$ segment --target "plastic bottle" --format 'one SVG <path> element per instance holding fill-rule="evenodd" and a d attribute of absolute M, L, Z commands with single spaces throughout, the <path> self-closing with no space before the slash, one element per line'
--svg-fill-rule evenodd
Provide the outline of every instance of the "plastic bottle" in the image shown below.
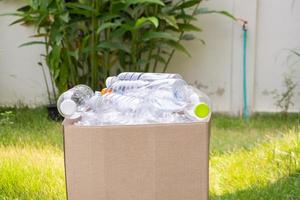
<path fill-rule="evenodd" d="M 87 103 L 94 95 L 94 94 L 93 90 L 89 87 L 85 85 L 78 85 L 74 87 L 63 93 L 59 98 L 57 102 L 57 107 L 59 112 L 62 116 L 66 118 L 73 119 L 80 117 L 80 113 L 84 112 L 88 109 L 87 104 Z"/>
<path fill-rule="evenodd" d="M 182 111 L 187 104 L 188 99 L 185 90 L 188 84 L 184 80 L 180 79 L 163 79 L 161 80 L 157 80 L 150 82 L 139 80 L 129 81 L 119 80 L 113 83 L 110 88 L 112 89 L 113 93 L 124 94 L 128 96 L 133 97 L 142 98 L 144 102 L 144 106 L 148 106 L 146 104 L 153 107 L 153 110 L 158 110 L 160 113 L 165 112 L 178 112 Z M 128 102 L 133 101 L 132 104 L 136 104 L 132 99 L 128 99 Z M 121 95 L 117 99 L 121 99 L 126 102 Z M 115 101 L 114 97 L 111 101 Z M 123 105 L 126 107 L 127 105 Z"/>
<path fill-rule="evenodd" d="M 126 80 L 119 80 L 115 82 L 110 86 L 110 88 L 111 90 L 116 93 L 122 93 L 120 94 L 127 92 L 135 90 L 140 88 L 145 87 L 150 84 L 149 83 L 149 82 L 141 80 L 128 81 Z"/>
<path fill-rule="evenodd" d="M 129 96 L 123 95 L 116 93 L 108 93 L 103 96 L 103 103 L 109 106 L 111 106 L 120 111 L 126 113 L 124 112 L 131 113 L 136 113 L 141 106 L 142 100 L 138 98 L 133 96 Z"/>
<path fill-rule="evenodd" d="M 210 120 L 211 114 L 211 103 L 209 98 L 202 92 L 194 87 L 188 86 L 187 90 L 189 90 L 188 94 L 189 96 L 189 101 L 188 105 L 185 109 L 184 111 L 187 116 L 192 120 L 194 120 L 202 122 L 207 122 Z"/>
<path fill-rule="evenodd" d="M 128 80 L 132 81 L 135 80 L 152 81 L 166 79 L 184 79 L 179 74 L 175 74 L 159 73 L 146 73 L 128 72 L 123 72 L 117 76 L 109 77 L 106 80 L 106 86 L 109 87 L 115 82 L 119 80 Z"/>
<path fill-rule="evenodd" d="M 115 93 L 123 94 L 127 94 L 130 93 L 130 95 L 135 96 L 141 96 L 150 95 L 148 94 L 154 95 L 158 97 L 167 98 L 170 100 L 176 101 L 178 100 L 182 101 L 186 100 L 184 94 L 184 89 L 187 85 L 187 84 L 184 80 L 180 79 L 162 79 L 160 80 L 156 80 L 151 82 L 139 80 L 130 81 L 126 80 L 118 80 L 111 84 L 109 88 L 110 89 Z"/>
<path fill-rule="evenodd" d="M 102 92 L 96 91 L 94 95 L 89 99 L 86 102 L 86 107 L 91 110 L 95 112 L 98 112 L 101 108 L 103 105 L 103 98 L 101 93 Z"/>

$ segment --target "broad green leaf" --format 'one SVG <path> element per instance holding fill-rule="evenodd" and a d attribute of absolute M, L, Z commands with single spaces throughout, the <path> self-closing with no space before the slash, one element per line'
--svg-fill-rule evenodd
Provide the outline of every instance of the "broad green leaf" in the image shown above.
<path fill-rule="evenodd" d="M 128 0 L 126 1 L 127 5 L 138 4 L 142 4 L 146 3 L 153 4 L 157 4 L 162 6 L 166 5 L 160 0 Z"/>
<path fill-rule="evenodd" d="M 167 22 L 167 24 L 168 24 L 173 27 L 177 29 L 179 28 L 177 24 L 177 22 L 175 18 L 175 16 L 169 15 L 160 15 L 162 14 L 158 15 L 159 18 Z"/>
<path fill-rule="evenodd" d="M 157 18 L 152 16 L 153 17 L 142 17 L 137 20 L 135 24 L 136 29 L 137 28 L 141 26 L 145 23 L 147 22 L 151 22 L 156 28 L 159 26 L 159 22 Z"/>
<path fill-rule="evenodd" d="M 176 11 L 178 9 L 183 9 L 192 7 L 197 4 L 198 4 L 203 0 L 190 0 L 188 1 L 180 1 L 181 3 L 175 7 Z"/>
<path fill-rule="evenodd" d="M 30 5 L 25 5 L 25 6 L 18 8 L 17 11 L 22 12 L 26 12 L 30 11 L 31 7 Z"/>
<path fill-rule="evenodd" d="M 9 26 L 11 26 L 22 22 L 25 23 L 26 23 L 26 18 L 21 18 L 19 19 L 18 19 L 9 24 Z"/>
<path fill-rule="evenodd" d="M 98 16 L 98 19 L 100 19 L 104 22 L 111 21 L 115 19 L 121 17 L 117 14 L 109 14 L 105 13 L 103 14 Z M 113 22 L 116 23 L 116 21 Z"/>
<path fill-rule="evenodd" d="M 54 46 L 53 48 L 47 56 L 47 60 L 46 58 L 47 64 L 48 66 L 53 75 L 53 79 L 56 81 L 59 77 L 60 71 L 60 63 L 62 62 L 61 53 L 61 47 L 59 46 Z"/>
<path fill-rule="evenodd" d="M 69 51 L 67 52 L 69 56 L 70 55 L 72 57 L 74 57 L 77 61 L 79 58 L 79 50 L 77 49 L 74 51 Z"/>
<path fill-rule="evenodd" d="M 156 61 L 158 61 L 162 63 L 166 64 L 166 61 L 162 56 L 158 55 L 152 55 L 151 58 L 152 59 Z"/>
<path fill-rule="evenodd" d="M 180 31 L 184 32 L 188 32 L 193 31 L 199 32 L 203 31 L 199 28 L 191 24 L 178 24 L 179 28 Z"/>
<path fill-rule="evenodd" d="M 161 12 L 164 14 L 168 14 L 167 15 L 171 13 L 172 11 L 173 13 L 174 7 L 173 6 L 167 5 L 161 8 Z"/>
<path fill-rule="evenodd" d="M 92 7 L 84 4 L 76 3 L 67 3 L 65 4 L 68 9 L 69 7 L 69 13 L 75 14 L 79 14 L 87 16 L 90 16 L 98 12 Z"/>
<path fill-rule="evenodd" d="M 120 23 L 116 23 L 109 22 L 101 24 L 97 31 L 97 35 L 98 34 L 104 30 L 110 28 L 115 28 L 121 25 Z"/>
<path fill-rule="evenodd" d="M 127 5 L 123 2 L 118 2 L 116 3 L 112 2 L 111 11 L 114 13 L 118 13 L 118 12 L 123 10 L 126 9 Z"/>
<path fill-rule="evenodd" d="M 29 5 L 35 10 L 37 10 L 40 5 L 40 2 L 36 0 L 29 0 Z"/>
<path fill-rule="evenodd" d="M 32 41 L 30 42 L 24 43 L 19 46 L 20 47 L 28 46 L 40 44 L 38 45 L 45 45 L 46 43 L 42 41 Z"/>
<path fill-rule="evenodd" d="M 197 20 L 197 18 L 196 18 L 192 15 L 181 13 L 183 14 L 176 15 L 176 19 L 188 20 L 193 21 L 193 20 Z"/>
<path fill-rule="evenodd" d="M 121 28 L 117 28 L 117 29 L 113 31 L 111 35 L 113 36 L 111 37 L 115 37 L 118 38 L 123 36 L 126 32 L 132 30 L 130 29 L 131 30 L 125 29 L 122 27 Z"/>
<path fill-rule="evenodd" d="M 143 41 L 148 41 L 154 39 L 162 39 L 171 40 L 175 41 L 179 39 L 178 38 L 169 33 L 165 32 L 151 32 L 153 31 L 145 33 L 143 37 L 142 36 Z"/>
<path fill-rule="evenodd" d="M 88 11 L 95 12 L 97 11 L 92 7 L 85 4 L 77 3 L 65 3 L 65 6 L 69 8 L 75 9 L 75 8 Z"/>
<path fill-rule="evenodd" d="M 0 17 L 5 16 L 17 16 L 21 17 L 25 15 L 24 14 L 20 12 L 13 12 L 9 13 L 2 13 L 1 12 Z"/>
<path fill-rule="evenodd" d="M 39 34 L 32 35 L 29 37 L 34 38 L 36 38 L 43 37 L 43 38 L 49 35 L 46 33 L 41 33 Z"/>
<path fill-rule="evenodd" d="M 183 40 L 187 40 L 188 41 L 196 39 L 194 38 L 196 37 L 192 34 L 185 34 L 180 38 Z"/>
<path fill-rule="evenodd" d="M 166 44 L 175 49 L 180 51 L 184 53 L 188 56 L 191 57 L 191 56 L 187 50 L 186 50 L 184 46 L 179 43 L 179 41 L 168 41 Z"/>
<path fill-rule="evenodd" d="M 236 20 L 236 19 L 233 15 L 226 11 L 208 10 L 210 9 L 206 8 L 200 8 L 196 9 L 193 13 L 193 15 L 209 14 L 210 14 L 214 13 L 223 15 L 228 17 L 234 20 Z"/>
<path fill-rule="evenodd" d="M 70 13 L 66 12 L 62 14 L 59 16 L 60 19 L 66 23 L 68 23 L 70 19 L 69 14 Z"/>
<path fill-rule="evenodd" d="M 215 11 L 211 10 L 207 9 L 209 8 L 204 7 L 196 9 L 193 13 L 193 15 L 206 14 L 212 13 Z"/>
<path fill-rule="evenodd" d="M 228 17 L 234 20 L 236 20 L 236 18 L 231 14 L 227 11 L 216 11 L 215 13 L 223 15 Z"/>
<path fill-rule="evenodd" d="M 100 42 L 100 43 L 97 47 L 97 48 L 104 49 L 108 49 L 113 51 L 114 50 L 121 50 L 129 53 L 130 52 L 129 48 L 125 45 L 121 43 L 117 42 L 103 41 L 104 42 Z"/>
<path fill-rule="evenodd" d="M 50 40 L 56 44 L 60 44 L 63 39 L 63 36 L 60 30 L 59 29 L 59 27 L 57 27 L 58 29 L 57 29 L 53 27 L 52 28 L 50 31 L 50 35 L 49 36 Z"/>
<path fill-rule="evenodd" d="M 83 15 L 87 17 L 88 17 L 92 16 L 92 12 L 90 11 L 83 10 L 77 9 L 69 9 L 69 13 L 72 14 Z"/>
<path fill-rule="evenodd" d="M 57 79 L 58 79 L 57 82 L 58 88 L 60 92 L 65 91 L 67 89 L 68 85 L 69 72 L 69 68 L 65 62 L 63 62 L 60 66 L 59 75 Z"/>
<path fill-rule="evenodd" d="M 134 27 L 129 25 L 130 24 L 123 24 L 119 27 L 115 29 L 117 30 L 113 30 L 111 34 L 114 38 L 118 38 L 122 37 L 125 33 L 129 31 L 133 31 L 134 29 Z"/>

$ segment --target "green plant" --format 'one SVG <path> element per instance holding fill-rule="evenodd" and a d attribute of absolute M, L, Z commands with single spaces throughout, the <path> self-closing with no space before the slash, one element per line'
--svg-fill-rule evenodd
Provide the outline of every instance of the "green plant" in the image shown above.
<path fill-rule="evenodd" d="M 6 125 L 11 124 L 9 125 L 14 124 L 13 119 L 15 116 L 15 114 L 11 111 L 2 111 L 4 112 L 0 112 L 0 125 Z"/>
<path fill-rule="evenodd" d="M 196 16 L 211 13 L 218 13 L 235 18 L 226 11 L 218 11 L 200 8 L 201 0 L 181 0 L 177 1 L 163 0 L 96 0 L 92 1 L 86 0 L 29 0 L 28 5 L 21 8 L 15 14 L 20 18 L 11 24 L 19 23 L 32 24 L 37 27 L 37 34 L 32 37 L 43 38 L 43 41 L 34 41 L 21 45 L 43 44 L 45 48 L 45 57 L 54 81 L 60 92 L 79 83 L 85 83 L 96 89 L 103 87 L 105 78 L 113 73 L 124 71 L 154 72 L 161 71 L 165 73 L 176 49 L 190 55 L 180 41 L 185 40 L 192 40 L 196 37 L 190 32 L 201 31 L 201 29 L 193 24 L 197 20 Z"/>
<path fill-rule="evenodd" d="M 294 95 L 294 90 L 296 86 L 296 84 L 292 78 L 291 74 L 285 74 L 284 77 L 283 84 L 285 88 L 283 92 L 278 92 L 278 90 L 276 90 L 272 91 L 273 95 L 274 95 L 273 97 L 275 100 L 275 106 L 276 106 L 281 109 L 282 113 L 283 113 L 286 115 L 290 107 L 290 106 L 294 105 L 294 103 L 292 99 Z"/>

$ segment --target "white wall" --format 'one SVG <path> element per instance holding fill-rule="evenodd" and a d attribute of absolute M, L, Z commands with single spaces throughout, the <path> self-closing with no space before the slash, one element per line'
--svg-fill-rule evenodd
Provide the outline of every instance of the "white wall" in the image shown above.
<path fill-rule="evenodd" d="M 300 2 L 292 0 L 260 0 L 259 3 L 258 16 L 259 20 L 257 25 L 258 29 L 257 34 L 257 59 L 255 83 L 255 110 L 260 111 L 273 111 L 274 107 L 271 102 L 273 102 L 272 95 L 268 94 L 268 91 L 276 89 L 283 89 L 282 84 L 283 74 L 293 71 L 293 79 L 300 85 L 300 62 L 293 64 L 297 58 L 292 56 L 288 49 L 296 48 L 300 49 Z M 294 99 L 295 105 L 292 109 L 294 111 L 299 111 L 300 105 L 299 86 L 295 90 L 296 94 Z M 292 6 L 294 1 L 294 8 Z"/>
<path fill-rule="evenodd" d="M 37 64 L 41 59 L 40 55 L 43 51 L 42 46 L 35 46 L 18 48 L 20 45 L 34 39 L 28 37 L 34 34 L 34 29 L 24 26 L 9 26 L 10 23 L 14 21 L 14 18 L 5 16 L 7 17 L 0 17 L 0 105 L 9 106 L 15 105 L 20 106 L 28 105 L 33 106 L 41 105 L 47 103 L 47 94 L 41 69 Z M 21 7 L 20 1 L 5 1 L 0 3 L 0 13 L 6 13 L 14 11 L 16 8 Z"/>
<path fill-rule="evenodd" d="M 284 74 L 293 70 L 292 77 L 295 82 L 299 84 L 300 76 L 300 59 L 292 55 L 288 49 L 296 48 L 300 49 L 300 23 L 299 19 L 300 15 L 300 2 L 289 0 L 284 1 L 280 0 L 254 0 L 250 1 L 242 0 L 218 0 L 212 0 L 205 3 L 211 8 L 222 9 L 232 12 L 238 18 L 248 20 L 247 78 L 249 108 L 251 112 L 273 112 L 278 110 L 274 105 L 274 101 L 273 96 L 270 92 L 276 89 L 281 93 L 284 89 L 282 83 Z M 216 15 L 202 17 L 199 22 L 205 31 L 198 35 L 206 41 L 205 47 L 199 43 L 189 44 L 189 49 L 192 53 L 192 59 L 189 59 L 178 53 L 172 63 L 172 67 L 169 71 L 182 73 L 191 83 L 199 83 L 200 87 L 211 96 L 215 110 L 237 114 L 241 113 L 243 105 L 242 74 L 242 30 L 240 24 Z M 293 100 L 295 104 L 290 111 L 299 111 L 300 105 L 300 99 L 299 86 L 297 86 Z"/>
<path fill-rule="evenodd" d="M 292 0 L 254 0 L 250 1 L 244 0 L 212 0 L 204 2 L 204 6 L 218 10 L 226 10 L 233 13 L 237 17 L 248 21 L 247 77 L 248 81 L 248 98 L 250 111 L 277 111 L 274 105 L 274 100 L 269 92 L 275 89 L 283 90 L 282 84 L 283 74 L 294 68 L 293 78 L 296 82 L 300 81 L 300 68 L 299 63 L 292 65 L 296 61 L 296 57 L 291 56 L 287 49 L 300 47 L 300 11 L 300 3 L 295 0 L 292 8 Z M 205 30 L 197 35 L 206 41 L 206 45 L 202 45 L 200 41 L 187 42 L 188 49 L 193 57 L 189 58 L 177 52 L 168 71 L 181 73 L 189 82 L 196 85 L 211 96 L 215 111 L 229 112 L 237 114 L 241 113 L 243 104 L 242 91 L 242 28 L 238 23 L 217 14 L 200 16 L 198 24 Z M 41 59 L 39 55 L 42 50 L 41 46 L 17 48 L 25 41 L 30 41 L 28 37 L 35 31 L 25 26 L 7 26 L 13 19 L 9 17 L 0 18 L 0 105 L 13 105 L 21 103 L 29 106 L 47 104 L 47 94 L 41 70 L 36 64 Z M 19 6 L 17 2 L 7 1 L 0 3 L 0 12 L 12 11 Z M 299 101 L 300 97 L 299 89 L 297 86 L 294 100 L 295 106 L 290 110 L 297 111 L 300 107 Z"/>

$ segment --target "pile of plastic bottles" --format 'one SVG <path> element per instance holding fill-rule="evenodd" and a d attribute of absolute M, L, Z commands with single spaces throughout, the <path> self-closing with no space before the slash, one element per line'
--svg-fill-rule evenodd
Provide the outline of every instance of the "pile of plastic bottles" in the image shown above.
<path fill-rule="evenodd" d="M 75 125 L 84 125 L 88 126 L 99 125 L 141 124 L 164 123 L 208 122 L 211 115 L 211 107 L 209 98 L 205 94 L 193 87 L 187 84 L 180 75 L 176 74 L 154 73 L 141 73 L 125 72 L 115 76 L 106 78 L 106 88 L 99 92 L 95 92 L 86 85 L 78 85 L 63 93 L 59 98 L 57 104 L 58 109 L 61 115 L 68 119 L 73 119 L 76 121 Z"/>

